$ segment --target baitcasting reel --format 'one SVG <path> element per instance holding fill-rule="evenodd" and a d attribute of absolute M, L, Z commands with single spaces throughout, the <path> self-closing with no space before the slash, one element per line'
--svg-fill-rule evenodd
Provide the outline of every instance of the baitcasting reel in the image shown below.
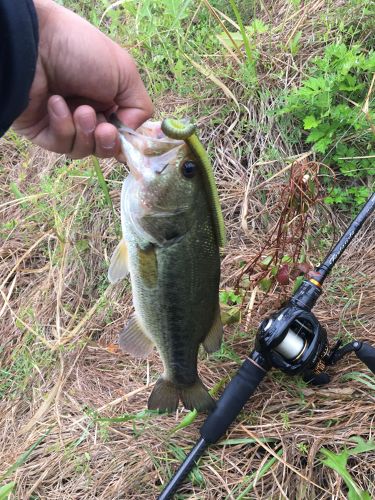
<path fill-rule="evenodd" d="M 277 313 L 271 316 L 260 324 L 256 340 L 256 348 L 250 357 L 257 356 L 256 352 L 262 353 L 265 361 L 263 368 L 267 369 L 274 367 L 290 375 L 301 374 L 306 382 L 316 385 L 324 384 L 330 382 L 330 377 L 325 371 L 326 367 L 336 364 L 343 356 L 354 351 L 360 360 L 365 363 L 375 374 L 375 349 L 367 344 L 357 341 L 352 342 L 340 348 L 342 341 L 338 341 L 334 347 L 330 349 L 326 332 L 310 309 L 312 308 L 321 292 L 320 284 L 317 280 L 313 279 L 304 282 L 291 299 L 288 305 Z"/>
<path fill-rule="evenodd" d="M 342 347 L 340 340 L 331 348 L 328 343 L 327 334 L 325 330 L 311 311 L 322 292 L 322 284 L 334 265 L 375 207 L 375 192 L 370 198 L 325 260 L 322 265 L 317 268 L 313 278 L 305 279 L 284 308 L 261 322 L 257 333 L 254 349 L 225 389 L 215 408 L 206 420 L 200 430 L 201 437 L 160 496 L 158 500 L 166 500 L 171 498 L 183 480 L 191 470 L 208 445 L 215 443 L 225 432 L 238 415 L 245 404 L 270 369 L 274 367 L 290 375 L 302 375 L 305 381 L 318 385 L 328 383 L 330 378 L 325 369 L 336 363 L 344 356 L 352 352 L 375 374 L 375 348 L 361 341 L 354 341 Z"/>

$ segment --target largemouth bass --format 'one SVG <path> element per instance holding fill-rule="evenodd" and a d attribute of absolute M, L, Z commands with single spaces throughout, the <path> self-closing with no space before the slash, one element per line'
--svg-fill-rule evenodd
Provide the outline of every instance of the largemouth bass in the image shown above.
<path fill-rule="evenodd" d="M 221 322 L 218 296 L 220 273 L 219 247 L 225 242 L 224 227 L 216 189 L 209 159 L 195 133 L 195 127 L 173 119 L 168 119 L 161 122 L 148 122 L 135 131 L 118 124 L 123 152 L 131 173 L 124 181 L 121 196 L 121 218 L 123 238 L 113 254 L 108 274 L 110 282 L 116 282 L 130 273 L 135 311 L 120 334 L 120 348 L 137 357 L 146 357 L 155 345 L 163 361 L 164 372 L 156 383 L 148 402 L 148 408 L 171 412 L 175 411 L 181 398 L 186 409 L 209 410 L 214 406 L 214 402 L 198 376 L 197 369 L 198 350 L 201 343 L 209 354 L 220 347 L 223 329 Z"/>

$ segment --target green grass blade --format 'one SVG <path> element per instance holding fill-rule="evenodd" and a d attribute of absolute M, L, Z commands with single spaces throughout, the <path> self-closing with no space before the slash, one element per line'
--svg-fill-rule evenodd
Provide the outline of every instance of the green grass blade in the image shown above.
<path fill-rule="evenodd" d="M 195 466 L 191 471 L 188 476 L 193 484 L 197 485 L 201 485 L 201 486 L 205 484 L 204 478 L 202 474 L 199 469 L 199 467 Z M 169 448 L 174 455 L 177 459 L 179 463 L 181 463 L 186 459 L 187 455 L 185 451 L 179 446 L 175 444 L 170 444 Z"/>
<path fill-rule="evenodd" d="M 113 210 L 113 206 L 111 198 L 109 192 L 108 187 L 106 182 L 98 160 L 95 156 L 92 159 L 96 176 L 101 189 L 102 189 L 104 197 L 108 206 Z"/>
<path fill-rule="evenodd" d="M 9 189 L 16 199 L 22 200 L 23 199 L 26 197 L 19 189 L 16 183 L 15 182 L 11 182 L 9 185 Z M 28 204 L 24 202 L 20 204 L 22 208 L 27 208 L 28 206 Z"/>
<path fill-rule="evenodd" d="M 229 0 L 231 6 L 235 15 L 237 22 L 239 26 L 245 49 L 248 61 L 253 67 L 254 65 L 254 72 L 255 70 L 255 63 L 254 58 L 252 54 L 251 49 L 249 42 L 249 40 L 246 34 L 244 26 L 241 15 L 234 0 Z"/>
<path fill-rule="evenodd" d="M 325 448 L 321 448 L 320 451 L 324 458 L 320 459 L 323 464 L 336 471 L 344 481 L 348 489 L 348 500 L 370 500 L 371 498 L 368 491 L 362 490 L 353 479 L 347 467 L 347 461 L 350 456 L 375 450 L 375 442 L 371 440 L 365 441 L 359 436 L 355 436 L 350 439 L 358 444 L 356 447 L 352 449 L 345 448 L 341 453 L 335 453 Z"/>
<path fill-rule="evenodd" d="M 0 481 L 2 481 L 8 477 L 27 461 L 34 449 L 38 447 L 39 445 L 46 437 L 51 431 L 52 427 L 49 430 L 39 438 L 33 445 L 29 447 L 27 451 L 21 455 L 19 459 L 17 459 L 15 463 L 8 468 L 4 474 L 0 477 Z"/>
<path fill-rule="evenodd" d="M 15 198 L 20 199 L 24 198 L 24 196 L 19 189 L 16 183 L 15 182 L 11 182 L 9 186 L 10 190 L 15 197 Z"/>
<path fill-rule="evenodd" d="M 118 417 L 101 417 L 93 419 L 97 423 L 118 423 L 130 421 L 134 421 L 146 419 L 150 418 L 153 416 L 158 415 L 159 417 L 160 413 L 155 410 L 144 410 L 136 414 L 132 414 L 128 413 Z"/>
<path fill-rule="evenodd" d="M 172 433 L 182 429 L 189 426 L 190 425 L 194 422 L 198 414 L 197 410 L 193 409 L 195 410 L 190 411 L 178 424 L 179 425 L 175 426 L 172 430 Z"/>
<path fill-rule="evenodd" d="M 362 372 L 351 372 L 346 374 L 341 377 L 341 380 L 353 380 L 361 383 L 369 388 L 373 390 L 375 390 L 375 377 Z"/>
<path fill-rule="evenodd" d="M 13 490 L 16 484 L 13 480 L 12 482 L 6 484 L 0 487 L 0 500 L 7 500 L 10 494 Z"/>
<path fill-rule="evenodd" d="M 251 481 L 241 493 L 235 500 L 243 500 L 248 493 L 254 488 L 255 484 L 256 481 L 260 479 L 265 475 L 275 462 L 277 460 L 276 457 L 272 457 L 263 465 L 259 472 L 255 472 L 246 478 L 245 480 Z M 283 449 L 281 449 L 276 452 L 278 456 L 281 456 L 283 452 Z M 256 476 L 256 480 L 255 482 L 255 478 Z"/>

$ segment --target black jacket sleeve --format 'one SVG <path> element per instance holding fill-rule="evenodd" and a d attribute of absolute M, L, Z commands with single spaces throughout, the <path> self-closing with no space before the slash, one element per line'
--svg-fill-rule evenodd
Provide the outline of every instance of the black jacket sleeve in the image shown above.
<path fill-rule="evenodd" d="M 14 121 L 24 110 L 28 106 L 30 88 L 33 81 L 37 57 L 38 41 L 38 26 L 36 13 L 32 0 L 0 0 L 0 136 L 4 134 Z"/>

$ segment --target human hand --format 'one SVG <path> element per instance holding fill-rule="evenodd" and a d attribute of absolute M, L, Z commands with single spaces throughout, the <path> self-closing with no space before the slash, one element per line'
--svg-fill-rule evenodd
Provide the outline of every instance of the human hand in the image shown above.
<path fill-rule="evenodd" d="M 127 52 L 82 18 L 50 0 L 34 0 L 39 22 L 39 53 L 34 80 L 31 88 L 29 105 L 13 124 L 15 130 L 43 148 L 60 153 L 64 153 L 74 158 L 80 158 L 93 154 L 102 157 L 112 157 L 120 154 L 120 144 L 116 127 L 106 122 L 106 116 L 115 111 L 122 122 L 132 128 L 137 128 L 152 115 L 153 107 L 133 60 Z"/>

